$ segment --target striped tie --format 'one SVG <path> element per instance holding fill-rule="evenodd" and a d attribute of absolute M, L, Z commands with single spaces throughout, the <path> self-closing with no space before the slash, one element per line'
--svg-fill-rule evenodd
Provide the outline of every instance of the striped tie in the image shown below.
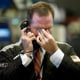
<path fill-rule="evenodd" d="M 35 75 L 36 79 L 38 80 L 42 80 L 42 79 L 40 75 L 41 62 L 41 60 L 40 49 L 39 49 L 34 53 L 33 57 L 34 56 L 33 62 L 34 62 Z"/>

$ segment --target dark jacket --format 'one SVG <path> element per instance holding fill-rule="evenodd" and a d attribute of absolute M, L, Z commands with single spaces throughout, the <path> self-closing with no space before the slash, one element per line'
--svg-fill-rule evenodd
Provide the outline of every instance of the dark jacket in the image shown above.
<path fill-rule="evenodd" d="M 34 76 L 34 72 L 33 61 L 26 67 L 23 66 L 21 60 L 20 56 L 18 56 L 23 49 L 22 45 L 20 44 L 22 43 L 17 43 L 12 45 L 11 45 L 4 48 L 0 51 L 0 64 L 3 63 L 4 63 L 5 66 L 0 67 L 0 80 L 35 80 Z M 58 79 L 65 80 L 75 80 L 79 79 L 80 67 L 80 63 L 78 62 L 73 62 L 73 61 L 70 56 L 74 55 L 75 53 L 72 48 L 72 47 L 67 44 L 63 43 L 58 43 L 59 48 L 64 52 L 64 57 L 59 67 L 60 68 L 56 68 L 51 62 L 49 58 L 50 58 L 50 55 L 46 52 L 45 56 L 44 57 L 43 64 L 42 62 L 43 70 L 43 76 L 42 80 L 60 80 Z M 16 59 L 13 58 L 16 56 Z"/>
<path fill-rule="evenodd" d="M 70 39 L 68 43 L 73 47 L 77 55 L 80 57 L 80 35 L 78 35 L 74 36 L 71 40 Z"/>

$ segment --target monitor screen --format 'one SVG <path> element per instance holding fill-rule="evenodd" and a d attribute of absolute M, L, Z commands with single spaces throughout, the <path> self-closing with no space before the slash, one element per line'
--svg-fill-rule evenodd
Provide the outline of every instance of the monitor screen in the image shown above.
<path fill-rule="evenodd" d="M 0 45 L 6 45 L 10 43 L 11 41 L 11 36 L 9 28 L 7 23 L 0 23 Z"/>

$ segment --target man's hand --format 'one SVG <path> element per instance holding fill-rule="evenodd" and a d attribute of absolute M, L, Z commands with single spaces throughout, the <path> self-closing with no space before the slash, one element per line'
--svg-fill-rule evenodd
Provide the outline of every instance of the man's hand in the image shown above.
<path fill-rule="evenodd" d="M 26 31 L 25 33 L 26 29 L 25 27 L 22 31 L 21 29 L 21 36 L 23 47 L 25 52 L 33 51 L 33 46 L 32 41 L 36 39 L 36 38 L 34 34 L 30 32 L 26 33 Z"/>
<path fill-rule="evenodd" d="M 48 52 L 51 54 L 55 53 L 54 52 L 58 50 L 58 46 L 57 46 L 56 42 L 52 36 L 49 32 L 48 29 L 46 32 L 43 28 L 42 30 L 40 30 L 37 37 L 37 41 L 40 45 L 42 47 Z"/>

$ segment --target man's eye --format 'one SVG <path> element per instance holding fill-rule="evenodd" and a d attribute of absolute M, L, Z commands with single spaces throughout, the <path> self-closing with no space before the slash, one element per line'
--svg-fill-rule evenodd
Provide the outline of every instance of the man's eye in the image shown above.
<path fill-rule="evenodd" d="M 50 27 L 48 28 L 44 29 L 46 30 L 50 30 L 52 28 Z"/>
<path fill-rule="evenodd" d="M 48 28 L 44 29 L 47 30 L 48 30 Z"/>

